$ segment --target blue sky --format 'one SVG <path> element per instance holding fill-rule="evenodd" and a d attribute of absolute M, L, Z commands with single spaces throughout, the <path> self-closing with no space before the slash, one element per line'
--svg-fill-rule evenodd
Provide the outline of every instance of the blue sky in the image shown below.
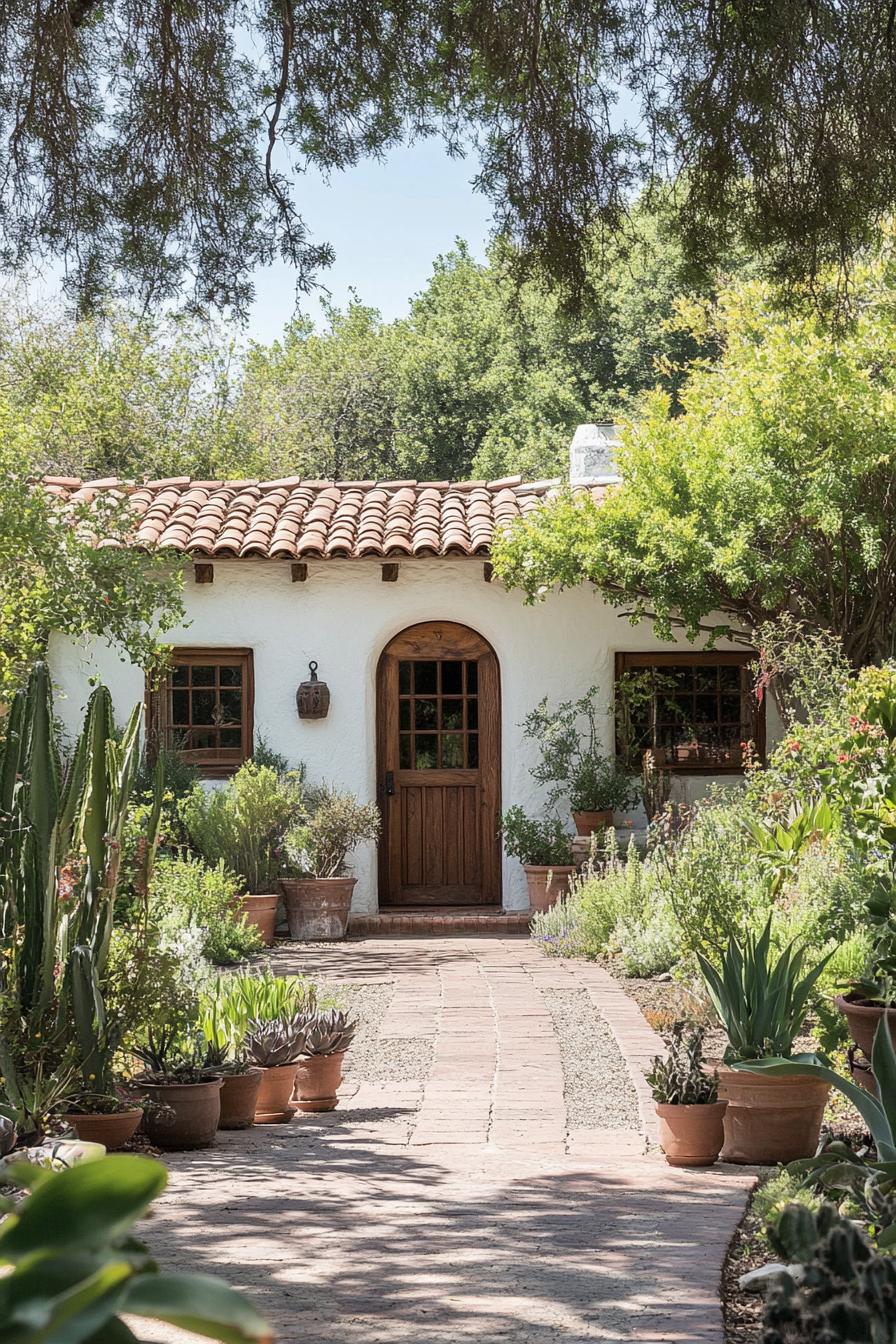
<path fill-rule="evenodd" d="M 314 239 L 330 241 L 336 251 L 335 264 L 319 276 L 338 304 L 345 304 L 353 287 L 362 301 L 380 309 L 387 320 L 405 313 L 410 297 L 424 286 L 436 256 L 451 249 L 457 236 L 466 240 L 475 256 L 483 257 L 490 229 L 491 209 L 486 197 L 474 192 L 469 182 L 476 172 L 476 159 L 450 159 L 437 139 L 395 149 L 382 162 L 367 160 L 327 180 L 312 172 L 295 181 L 295 199 Z M 252 338 L 267 342 L 276 338 L 295 309 L 294 277 L 290 267 L 280 264 L 255 273 L 256 294 L 247 333 Z M 301 309 L 316 317 L 320 307 L 315 293 L 302 297 Z"/>

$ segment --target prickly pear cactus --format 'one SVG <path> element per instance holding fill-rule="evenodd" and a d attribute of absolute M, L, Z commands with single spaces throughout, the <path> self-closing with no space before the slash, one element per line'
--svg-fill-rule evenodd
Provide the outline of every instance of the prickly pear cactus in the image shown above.
<path fill-rule="evenodd" d="M 769 1290 L 763 1317 L 762 1344 L 890 1344 L 896 1341 L 896 1262 L 890 1256 L 878 1254 L 855 1224 L 842 1217 L 834 1205 L 824 1204 L 816 1214 L 800 1204 L 786 1208 L 776 1228 L 768 1231 L 775 1251 L 797 1266 L 797 1271 L 776 1276 Z"/>

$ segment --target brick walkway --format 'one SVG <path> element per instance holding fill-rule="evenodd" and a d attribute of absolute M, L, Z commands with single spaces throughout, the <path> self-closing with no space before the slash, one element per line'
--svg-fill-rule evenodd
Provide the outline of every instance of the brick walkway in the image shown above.
<path fill-rule="evenodd" d="M 278 957 L 278 965 L 337 983 L 391 982 L 394 990 L 379 1032 L 384 1041 L 427 1037 L 433 1042 L 433 1063 L 426 1079 L 350 1084 L 337 1113 L 220 1137 L 213 1150 L 170 1156 L 171 1185 L 145 1235 L 162 1262 L 220 1273 L 249 1293 L 275 1326 L 280 1340 L 354 1344 L 441 1344 L 476 1339 L 480 1344 L 609 1341 L 722 1344 L 718 1283 L 724 1250 L 742 1213 L 752 1177 L 731 1167 L 693 1174 L 672 1171 L 644 1142 L 653 1136 L 652 1104 L 638 1067 L 661 1047 L 636 1008 L 606 973 L 594 966 L 546 959 L 530 941 L 518 938 L 372 940 Z M 568 1128 L 560 1051 L 541 989 L 584 987 L 616 1036 L 638 1089 L 643 1132 Z M 158 1340 L 186 1337 L 142 1328 L 140 1337 Z"/>

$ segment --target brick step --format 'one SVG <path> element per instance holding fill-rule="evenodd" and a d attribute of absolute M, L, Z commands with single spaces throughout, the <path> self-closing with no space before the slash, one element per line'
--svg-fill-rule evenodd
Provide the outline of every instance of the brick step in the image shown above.
<path fill-rule="evenodd" d="M 382 911 L 375 914 L 352 914 L 349 919 L 348 937 L 393 937 L 397 935 L 424 936 L 476 935 L 528 935 L 531 911 L 504 911 L 489 907 L 430 907 Z"/>

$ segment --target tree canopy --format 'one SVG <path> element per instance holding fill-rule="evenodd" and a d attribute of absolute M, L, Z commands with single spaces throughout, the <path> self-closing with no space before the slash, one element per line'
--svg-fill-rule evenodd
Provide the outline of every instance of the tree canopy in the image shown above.
<path fill-rule="evenodd" d="M 477 186 L 493 201 L 496 229 L 519 245 L 522 260 L 577 290 L 583 284 L 595 232 L 619 238 L 625 232 L 628 206 L 638 187 L 679 179 L 679 226 L 688 255 L 704 263 L 738 231 L 788 280 L 847 262 L 896 203 L 896 60 L 893 7 L 860 0 L 778 0 L 772 5 L 682 0 L 566 0 L 561 4 L 498 0 L 387 0 L 189 0 L 11 0 L 0 9 L 0 259 L 11 268 L 36 255 L 63 258 L 69 294 L 86 309 L 116 288 L 148 304 L 187 294 L 195 304 L 246 310 L 254 268 L 279 256 L 294 265 L 301 284 L 332 255 L 302 215 L 301 173 L 309 164 L 334 171 L 414 137 L 438 133 L 452 152 L 473 151 Z"/>
<path fill-rule="evenodd" d="M 618 459 L 623 483 L 600 505 L 567 494 L 504 537 L 494 557 L 497 575 L 535 599 L 555 586 L 591 582 L 614 604 L 638 617 L 650 613 L 666 638 L 677 624 L 693 639 L 707 631 L 712 612 L 725 612 L 725 628 L 752 638 L 761 623 L 787 611 L 811 628 L 834 631 L 856 664 L 893 655 L 896 633 L 896 264 L 891 240 L 879 257 L 856 271 L 856 314 L 846 326 L 811 305 L 802 311 L 782 310 L 768 284 L 749 280 L 724 291 L 716 305 L 685 303 L 679 314 L 698 342 L 713 330 L 722 348 L 719 357 L 695 362 L 680 392 L 683 414 L 674 417 L 667 392 L 649 395 L 643 417 L 630 426 Z"/>
<path fill-rule="evenodd" d="M 667 325 L 678 296 L 694 291 L 691 274 L 665 213 L 640 207 L 633 215 L 639 246 L 618 250 L 576 315 L 534 281 L 517 285 L 508 248 L 496 245 L 486 265 L 475 261 L 463 243 L 436 261 L 430 281 L 412 301 L 406 317 L 388 323 L 357 298 L 342 310 L 323 304 L 323 321 L 296 317 L 277 341 L 240 348 L 223 327 L 197 318 L 133 315 L 120 305 L 104 317 L 77 320 L 29 305 L 14 291 L 0 305 L 0 390 L 27 430 L 32 469 L 94 476 L 191 475 L 207 478 L 304 476 L 309 477 L 455 479 L 522 474 L 536 477 L 564 470 L 571 433 L 580 421 L 616 417 L 647 389 L 660 384 L 675 399 L 690 360 L 705 350 L 687 331 Z"/>

